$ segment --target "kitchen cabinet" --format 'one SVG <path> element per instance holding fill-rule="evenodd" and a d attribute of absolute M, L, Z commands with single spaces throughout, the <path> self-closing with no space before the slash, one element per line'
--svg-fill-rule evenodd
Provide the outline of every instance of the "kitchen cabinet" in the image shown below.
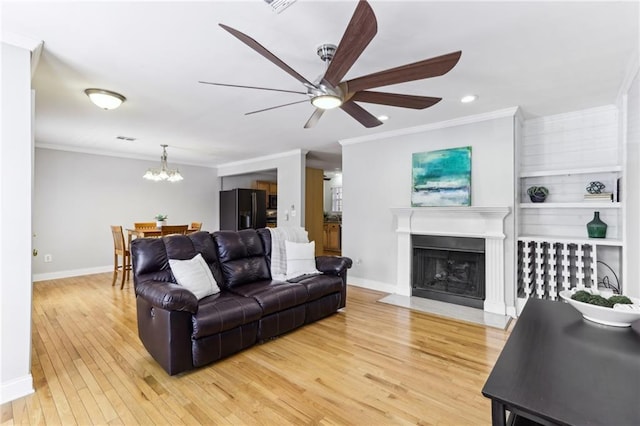
<path fill-rule="evenodd" d="M 340 255 L 341 251 L 341 227 L 339 223 L 325 222 L 324 225 L 324 234 L 323 245 L 325 254 L 331 255 L 333 254 Z"/>
<path fill-rule="evenodd" d="M 264 190 L 266 193 L 266 208 L 276 208 L 275 205 L 269 205 L 271 204 L 275 204 L 272 197 L 277 197 L 278 187 L 276 182 L 263 181 L 257 180 L 254 185 L 254 189 Z M 270 204 L 270 199 L 272 201 Z"/>

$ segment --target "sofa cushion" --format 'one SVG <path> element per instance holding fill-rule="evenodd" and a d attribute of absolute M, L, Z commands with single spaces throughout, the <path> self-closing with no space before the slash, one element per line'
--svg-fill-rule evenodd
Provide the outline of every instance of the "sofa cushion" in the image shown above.
<path fill-rule="evenodd" d="M 217 251 L 221 277 L 221 287 L 231 288 L 256 281 L 270 280 L 271 277 L 262 240 L 256 231 L 252 229 L 237 231 L 218 231 L 213 234 L 213 238 Z"/>
<path fill-rule="evenodd" d="M 199 303 L 199 308 L 197 313 L 193 317 L 193 332 L 192 337 L 195 339 L 219 333 L 258 320 L 262 315 L 262 309 L 256 300 L 252 298 L 247 298 L 227 292 L 222 292 L 217 294 L 203 298 Z"/>
<path fill-rule="evenodd" d="M 239 295 L 255 299 L 260 305 L 263 312 L 263 316 L 287 309 L 305 303 L 308 299 L 308 294 L 306 287 L 300 284 L 283 282 L 270 280 L 264 280 L 233 287 L 232 291 Z"/>
<path fill-rule="evenodd" d="M 287 279 L 296 278 L 305 275 L 310 275 L 319 274 L 319 272 L 316 268 L 315 255 L 315 241 L 307 243 L 298 243 L 289 241 L 285 241 L 286 255 L 286 275 Z"/>
<path fill-rule="evenodd" d="M 296 282 L 301 285 L 302 285 L 306 288 L 309 295 L 308 301 L 315 300 L 329 294 L 341 292 L 343 284 L 342 278 L 336 275 L 327 275 L 324 274 L 306 278 Z"/>
<path fill-rule="evenodd" d="M 195 295 L 198 300 L 213 294 L 221 292 L 214 279 L 211 271 L 200 253 L 199 253 L 191 259 L 185 260 L 169 259 L 169 264 L 177 283 L 191 291 Z"/>

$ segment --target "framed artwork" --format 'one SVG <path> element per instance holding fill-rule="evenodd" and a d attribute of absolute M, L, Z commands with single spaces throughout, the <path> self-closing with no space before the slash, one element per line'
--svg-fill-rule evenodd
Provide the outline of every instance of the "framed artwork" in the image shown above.
<path fill-rule="evenodd" d="M 471 206 L 471 146 L 463 147 L 412 154 L 412 186 L 411 203 L 413 207 L 432 206 Z"/>

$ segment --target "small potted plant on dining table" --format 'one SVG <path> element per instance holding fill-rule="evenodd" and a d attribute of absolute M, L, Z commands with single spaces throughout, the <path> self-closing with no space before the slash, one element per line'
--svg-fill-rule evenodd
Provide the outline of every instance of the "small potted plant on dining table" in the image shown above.
<path fill-rule="evenodd" d="M 161 228 L 164 224 L 167 218 L 167 215 L 159 214 L 155 216 L 156 222 L 156 226 L 159 228 Z"/>

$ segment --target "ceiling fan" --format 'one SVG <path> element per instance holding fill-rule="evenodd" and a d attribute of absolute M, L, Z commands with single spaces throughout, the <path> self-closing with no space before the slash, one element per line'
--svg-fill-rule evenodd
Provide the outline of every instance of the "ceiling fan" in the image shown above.
<path fill-rule="evenodd" d="M 306 87 L 306 92 L 271 88 L 198 81 L 205 84 L 303 94 L 307 96 L 316 109 L 303 128 L 313 127 L 321 117 L 325 110 L 339 107 L 353 118 L 368 128 L 383 124 L 380 120 L 360 106 L 356 102 L 372 103 L 414 109 L 424 109 L 438 103 L 442 98 L 371 91 L 369 89 L 444 75 L 456 65 L 461 55 L 461 51 L 451 53 L 359 77 L 351 80 L 341 81 L 377 33 L 377 22 L 373 10 L 366 0 L 360 0 L 338 46 L 326 44 L 319 47 L 317 53 L 327 65 L 324 75 L 316 81 L 310 82 L 252 38 L 237 30 L 223 24 L 218 25 L 286 72 Z M 246 113 L 247 115 L 308 101 L 304 100 L 285 104 Z"/>

